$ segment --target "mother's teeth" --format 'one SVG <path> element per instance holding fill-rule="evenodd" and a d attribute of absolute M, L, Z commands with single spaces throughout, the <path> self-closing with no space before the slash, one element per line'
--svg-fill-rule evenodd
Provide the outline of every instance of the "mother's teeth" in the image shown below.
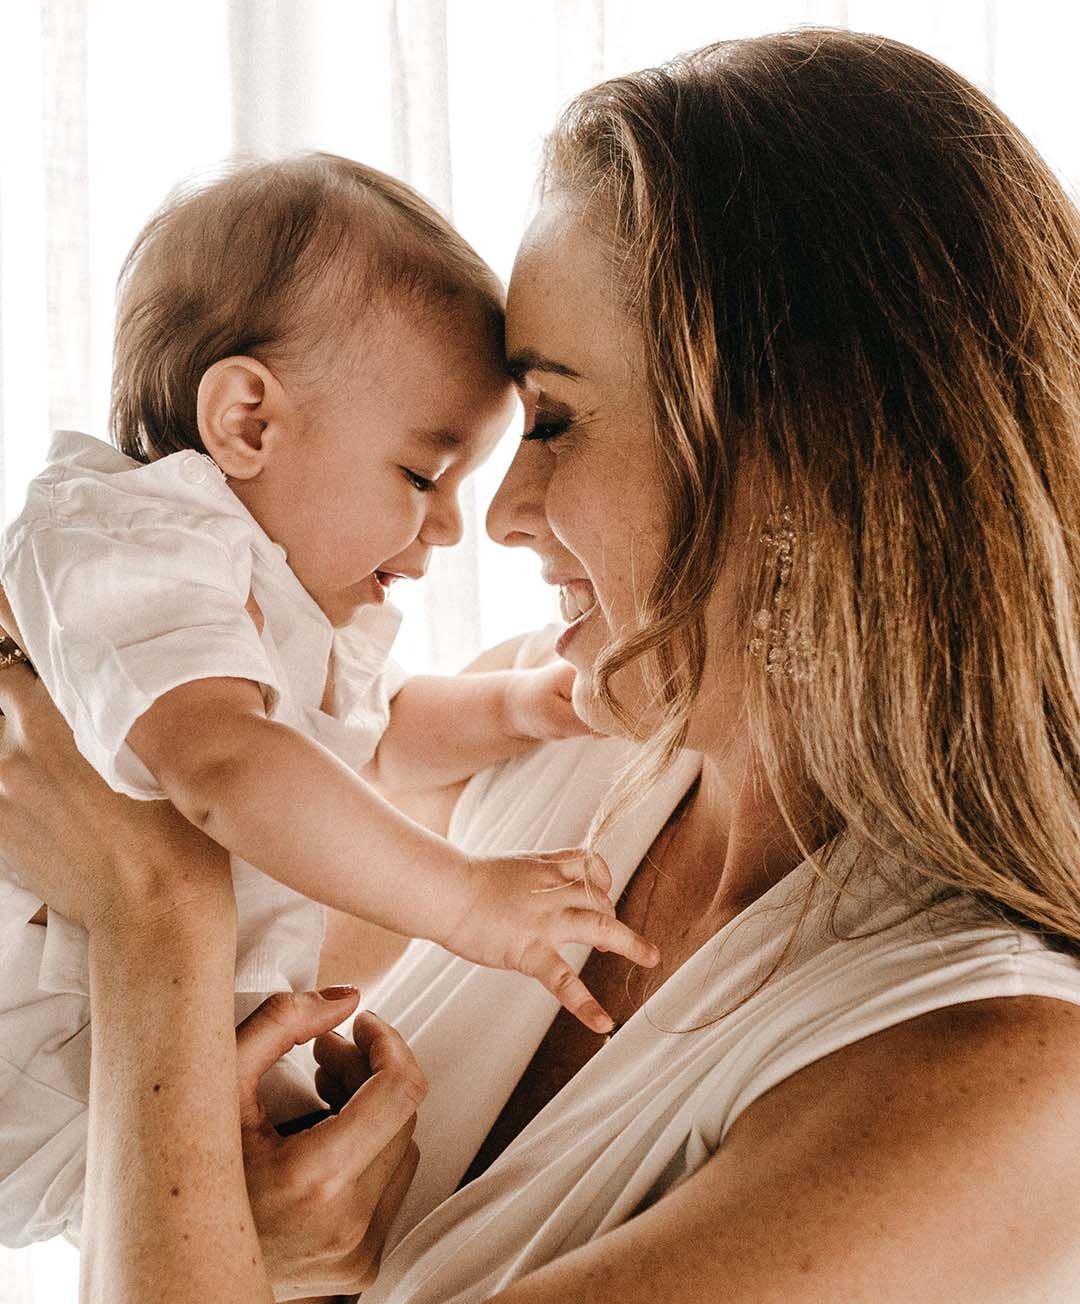
<path fill-rule="evenodd" d="M 560 610 L 563 619 L 569 623 L 577 619 L 592 609 L 596 602 L 596 596 L 590 584 L 584 581 L 576 581 L 560 586 Z"/>

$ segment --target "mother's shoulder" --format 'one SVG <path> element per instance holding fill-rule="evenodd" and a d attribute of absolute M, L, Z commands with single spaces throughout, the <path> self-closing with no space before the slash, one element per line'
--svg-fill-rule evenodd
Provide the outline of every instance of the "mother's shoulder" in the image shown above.
<path fill-rule="evenodd" d="M 1080 1183 L 1075 1141 L 1080 1125 L 1080 1007 L 1045 995 L 976 1000 L 925 1013 L 843 1047 L 783 1080 L 744 1111 L 710 1160 L 657 1215 L 676 1227 L 696 1208 L 703 1235 L 719 1226 L 738 1249 L 731 1298 L 762 1298 L 753 1290 L 778 1280 L 791 1265 L 789 1299 L 1071 1299 L 1080 1274 L 1080 1256 L 1073 1224 Z"/>
<path fill-rule="evenodd" d="M 744 1147 L 754 1148 L 782 1132 L 792 1139 L 791 1119 L 799 1119 L 797 1146 L 809 1152 L 844 1154 L 846 1165 L 857 1165 L 863 1149 L 879 1171 L 886 1160 L 915 1181 L 920 1174 L 956 1162 L 956 1174 L 968 1183 L 978 1176 L 983 1197 L 1007 1199 L 1007 1186 L 1028 1190 L 1022 1176 L 1068 1157 L 1067 1189 L 1080 1198 L 1080 1164 L 1076 1163 L 1075 1139 L 1080 1129 L 1080 1005 L 1043 995 L 998 996 L 948 1006 L 899 1022 L 805 1066 L 756 1100 L 733 1124 L 722 1149 L 729 1161 Z"/>

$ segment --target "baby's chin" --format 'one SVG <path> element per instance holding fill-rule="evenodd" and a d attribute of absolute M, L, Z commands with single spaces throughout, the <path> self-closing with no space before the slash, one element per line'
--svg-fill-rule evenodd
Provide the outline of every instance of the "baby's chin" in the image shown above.
<path fill-rule="evenodd" d="M 340 628 L 351 623 L 363 607 L 373 605 L 381 605 L 386 596 L 384 588 L 372 575 L 357 584 L 325 594 L 312 593 L 314 599 L 333 627 Z"/>

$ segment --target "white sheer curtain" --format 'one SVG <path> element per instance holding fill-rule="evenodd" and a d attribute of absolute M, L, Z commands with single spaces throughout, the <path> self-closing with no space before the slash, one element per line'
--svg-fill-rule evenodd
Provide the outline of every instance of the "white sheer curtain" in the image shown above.
<path fill-rule="evenodd" d="M 443 208 L 504 278 L 528 213 L 539 142 L 565 100 L 590 83 L 719 38 L 757 34 L 798 23 L 820 22 L 879 32 L 911 42 L 944 59 L 993 93 L 1069 182 L 1080 179 L 1074 52 L 1080 37 L 1080 12 L 1045 0 L 726 0 L 529 0 L 201 0 L 148 4 L 141 0 L 10 0 L 0 7 L 0 491 L 5 512 L 14 509 L 42 457 L 50 427 L 72 426 L 103 434 L 107 407 L 113 281 L 126 248 L 145 217 L 176 180 L 208 168 L 232 150 L 275 152 L 315 147 L 352 155 L 404 176 Z M 480 647 L 551 616 L 551 600 L 528 557 L 498 550 L 483 537 L 482 510 L 513 447 L 510 439 L 470 491 L 466 542 L 404 596 L 403 658 L 412 668 L 455 667 Z M 0 1254 L 0 1304 L 74 1301 L 74 1251 L 51 1245 Z"/>

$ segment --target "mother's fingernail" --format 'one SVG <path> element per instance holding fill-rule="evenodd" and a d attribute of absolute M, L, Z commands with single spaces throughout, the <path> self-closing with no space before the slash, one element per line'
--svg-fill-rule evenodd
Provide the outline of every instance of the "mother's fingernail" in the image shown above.
<path fill-rule="evenodd" d="M 340 1001 L 358 994 L 358 987 L 350 984 L 328 986 L 319 990 L 318 995 L 322 998 L 329 1001 Z"/>

